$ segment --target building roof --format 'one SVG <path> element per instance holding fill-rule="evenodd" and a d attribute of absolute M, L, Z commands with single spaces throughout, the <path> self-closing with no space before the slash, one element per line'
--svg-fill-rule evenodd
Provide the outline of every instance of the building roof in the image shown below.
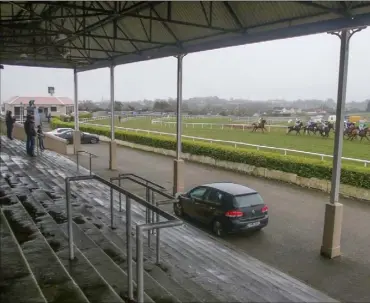
<path fill-rule="evenodd" d="M 14 97 L 13 97 L 7 102 L 6 103 L 14 105 L 18 105 L 22 104 L 26 105 L 28 104 L 30 100 L 35 100 L 35 105 L 74 105 L 74 101 L 67 97 L 57 97 L 53 96 L 43 97 L 32 97 L 16 96 Z"/>
<path fill-rule="evenodd" d="M 0 63 L 5 64 L 46 67 L 73 68 L 85 70 L 141 61 L 225 47 L 333 31 L 345 28 L 362 26 L 370 24 L 370 2 L 366 1 L 170 1 L 13 1 L 1 1 L 0 6 L 1 16 Z"/>
<path fill-rule="evenodd" d="M 218 182 L 220 183 L 215 183 L 207 184 L 203 185 L 203 186 L 212 188 L 217 189 L 226 193 L 236 196 L 240 195 L 244 195 L 256 193 L 256 191 L 250 188 L 243 185 L 233 183 L 229 182 Z"/>

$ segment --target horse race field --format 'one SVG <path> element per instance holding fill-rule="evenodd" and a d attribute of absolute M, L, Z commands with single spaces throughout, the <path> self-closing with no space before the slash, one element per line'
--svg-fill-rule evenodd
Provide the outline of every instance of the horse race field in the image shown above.
<path fill-rule="evenodd" d="M 232 121 L 228 118 L 205 118 L 201 119 L 183 119 L 183 135 L 230 141 L 242 142 L 252 144 L 291 149 L 309 152 L 320 153 L 329 155 L 333 155 L 334 133 L 330 133 L 329 138 L 323 138 L 319 135 L 297 135 L 293 132 L 287 136 L 286 132 L 285 122 L 278 123 L 284 127 L 277 128 L 271 127 L 271 132 L 263 133 L 258 129 L 256 133 L 252 133 L 250 129 L 234 129 L 225 127 L 225 124 L 237 124 L 237 121 Z M 120 127 L 146 130 L 150 130 L 168 133 L 176 133 L 176 123 L 163 123 L 166 122 L 173 122 L 174 120 L 168 119 L 162 120 L 163 124 L 157 123 L 152 123 L 151 118 L 136 118 L 119 123 L 117 118 L 116 126 Z M 365 139 L 361 142 L 359 140 L 349 141 L 345 139 L 343 150 L 343 157 L 354 158 L 366 160 L 370 160 L 370 142 Z M 91 121 L 87 123 L 97 124 L 110 125 L 110 119 L 105 120 Z M 318 158 L 315 156 L 288 152 L 288 154 L 293 154 L 305 157 L 309 157 Z M 257 148 L 245 146 L 244 148 L 254 150 Z M 199 123 L 194 125 L 185 123 Z M 239 121 L 240 123 L 246 123 L 246 121 Z M 208 123 L 213 123 L 212 128 Z M 352 165 L 356 163 L 351 161 Z M 281 153 L 283 151 L 275 151 Z M 330 161 L 330 158 L 325 159 Z"/>

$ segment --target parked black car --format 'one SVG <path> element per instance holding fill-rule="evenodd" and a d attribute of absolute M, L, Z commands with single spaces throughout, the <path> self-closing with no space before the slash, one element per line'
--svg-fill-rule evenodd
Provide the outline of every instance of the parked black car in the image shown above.
<path fill-rule="evenodd" d="M 88 133 L 81 132 L 81 144 L 94 144 L 99 143 L 99 138 L 97 135 Z M 57 134 L 54 134 L 54 135 L 67 140 L 69 145 L 73 143 L 73 131 L 65 131 L 65 132 Z"/>
<path fill-rule="evenodd" d="M 217 236 L 221 237 L 228 233 L 250 230 L 259 230 L 267 226 L 269 218 L 268 211 L 268 207 L 264 202 L 259 193 L 252 189 L 242 185 L 231 183 L 213 183 L 195 187 L 186 193 L 178 196 L 178 202 L 174 204 L 174 212 L 178 217 L 188 216 L 202 223 L 209 225 Z"/>

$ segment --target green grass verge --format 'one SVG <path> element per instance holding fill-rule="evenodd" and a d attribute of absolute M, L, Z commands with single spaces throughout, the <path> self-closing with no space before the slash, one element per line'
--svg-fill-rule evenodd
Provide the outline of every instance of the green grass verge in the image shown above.
<path fill-rule="evenodd" d="M 208 156 L 218 160 L 228 161 L 247 164 L 296 174 L 302 177 L 331 180 L 332 168 L 330 163 L 314 159 L 306 159 L 302 157 L 292 156 L 285 156 L 275 153 L 260 151 L 253 151 L 242 148 L 236 148 L 223 145 L 198 142 L 194 142 L 189 140 L 183 140 L 182 144 L 183 152 L 198 155 Z M 115 132 L 116 139 L 143 145 L 171 150 L 176 150 L 176 142 L 174 138 L 141 134 L 119 130 Z M 343 163 L 341 179 L 341 183 L 364 188 L 370 189 L 370 169 Z M 93 126 L 86 124 L 80 124 L 80 130 L 109 137 L 110 133 L 109 128 L 102 126 Z M 73 123 L 67 122 L 63 122 L 57 119 L 52 119 L 52 128 L 63 127 L 73 127 Z"/>
<path fill-rule="evenodd" d="M 187 127 L 183 126 L 183 133 L 184 135 L 231 141 L 242 142 L 252 144 L 291 149 L 310 152 L 333 155 L 334 135 L 332 132 L 329 138 L 323 138 L 318 135 L 305 135 L 297 136 L 293 133 L 289 135 L 286 134 L 286 128 L 272 128 L 270 133 L 263 134 L 259 131 L 252 134 L 250 130 L 228 129 L 222 129 L 217 126 L 212 126 L 212 130 L 209 126 L 200 127 L 202 126 Z M 345 138 L 343 146 L 343 157 L 353 158 L 366 160 L 370 158 L 370 142 L 362 141 L 349 141 Z M 161 131 L 159 132 L 176 133 L 176 125 L 166 126 L 158 124 L 152 124 L 150 119 L 146 118 L 139 118 L 120 123 L 115 120 L 116 126 L 139 129 Z M 110 125 L 110 120 L 100 120 L 91 122 L 95 124 Z M 294 154 L 299 157 L 316 159 L 319 157 L 300 154 Z M 364 164 L 358 163 L 359 167 Z M 195 120 L 203 121 L 201 118 Z M 282 153 L 278 151 L 275 153 Z M 329 157 L 328 161 L 331 161 Z"/>

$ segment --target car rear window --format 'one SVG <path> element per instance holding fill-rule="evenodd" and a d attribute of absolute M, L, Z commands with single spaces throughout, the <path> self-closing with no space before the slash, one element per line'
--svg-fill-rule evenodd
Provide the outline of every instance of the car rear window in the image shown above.
<path fill-rule="evenodd" d="M 244 195 L 236 196 L 234 197 L 236 205 L 235 206 L 240 208 L 244 207 L 248 207 L 257 205 L 261 205 L 265 203 L 264 202 L 262 198 L 259 193 L 255 193 L 253 194 Z"/>

